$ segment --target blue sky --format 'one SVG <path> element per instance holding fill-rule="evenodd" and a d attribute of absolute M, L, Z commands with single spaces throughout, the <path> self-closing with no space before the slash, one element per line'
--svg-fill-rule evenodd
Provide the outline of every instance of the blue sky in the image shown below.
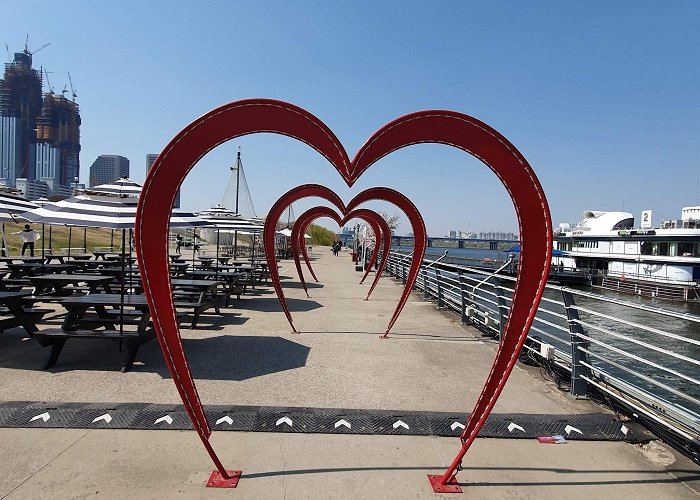
<path fill-rule="evenodd" d="M 545 189 L 554 223 L 577 221 L 584 210 L 627 210 L 639 218 L 640 210 L 651 209 L 662 218 L 679 218 L 681 206 L 700 205 L 697 182 L 700 177 L 700 2 L 303 2 L 186 2 L 172 1 L 72 2 L 56 4 L 27 0 L 4 3 L 2 40 L 12 52 L 21 50 L 28 32 L 30 50 L 52 43 L 34 56 L 34 65 L 46 67 L 55 90 L 61 91 L 71 73 L 82 115 L 81 180 L 87 181 L 90 163 L 100 154 L 120 154 L 130 159 L 133 180 L 144 181 L 146 153 L 159 152 L 176 133 L 201 114 L 228 102 L 253 97 L 279 98 L 308 109 L 334 130 L 351 156 L 378 127 L 404 114 L 423 109 L 453 109 L 479 118 L 503 133 L 529 160 Z M 349 190 L 318 154 L 288 138 L 259 134 L 227 142 L 203 158 L 186 179 L 182 192 L 183 207 L 198 211 L 221 201 L 237 147 L 241 146 L 246 174 L 255 209 L 261 217 L 281 194 L 300 183 L 317 182 L 335 189 L 346 200 L 368 186 L 387 185 L 406 193 L 422 212 L 430 235 L 444 235 L 449 229 L 517 231 L 513 206 L 496 177 L 476 159 L 446 146 L 421 145 L 405 149 L 378 162 Z M 297 213 L 315 203 L 310 201 L 294 206 Z M 394 208 L 379 204 L 375 208 L 394 213 Z M 404 221 L 398 233 L 409 231 Z"/>

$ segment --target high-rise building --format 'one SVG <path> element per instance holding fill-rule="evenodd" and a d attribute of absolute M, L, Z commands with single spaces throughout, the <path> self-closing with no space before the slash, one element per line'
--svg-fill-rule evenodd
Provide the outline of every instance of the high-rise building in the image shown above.
<path fill-rule="evenodd" d="M 56 96 L 51 89 L 42 97 L 42 73 L 32 68 L 32 54 L 26 47 L 23 51 L 15 54 L 13 62 L 5 64 L 4 76 L 0 83 L 0 183 L 10 187 L 18 187 L 27 199 L 35 199 L 39 194 L 45 196 L 65 196 L 70 194 L 76 178 L 80 175 L 79 155 L 80 151 L 80 115 L 74 92 L 71 101 L 64 96 Z"/>
<path fill-rule="evenodd" d="M 146 154 L 146 175 L 155 162 L 159 154 Z M 172 208 L 180 208 L 180 189 L 178 189 L 176 195 L 174 203 Z"/>
<path fill-rule="evenodd" d="M 17 178 L 24 178 L 33 179 L 34 148 L 36 141 L 36 118 L 40 115 L 42 107 L 42 81 L 41 74 L 36 70 L 32 68 L 32 54 L 25 48 L 24 52 L 15 53 L 13 62 L 5 64 L 4 76 L 0 83 L 0 159 L 0 181 L 13 188 Z"/>
<path fill-rule="evenodd" d="M 130 163 L 128 159 L 122 156 L 116 155 L 100 155 L 93 163 L 90 168 L 90 175 L 89 186 L 93 187 L 98 185 L 110 183 L 120 178 L 129 176 L 129 167 Z"/>
<path fill-rule="evenodd" d="M 36 133 L 37 137 L 36 156 L 36 171 L 35 176 L 36 180 L 51 179 L 55 183 L 65 186 L 71 185 L 79 175 L 80 131 L 79 129 L 81 122 L 78 105 L 64 96 L 57 96 L 50 92 L 44 95 L 42 113 L 37 119 Z"/>

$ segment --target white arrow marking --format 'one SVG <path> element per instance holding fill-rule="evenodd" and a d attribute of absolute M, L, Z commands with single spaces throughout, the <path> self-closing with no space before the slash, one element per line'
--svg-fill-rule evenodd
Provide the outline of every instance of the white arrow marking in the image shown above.
<path fill-rule="evenodd" d="M 345 420 L 343 419 L 341 419 L 334 424 L 334 427 L 337 428 L 342 425 L 349 429 L 351 429 L 351 424 Z"/>
<path fill-rule="evenodd" d="M 165 422 L 169 425 L 171 425 L 173 421 L 172 417 L 170 415 L 166 415 L 166 416 L 161 417 L 156 420 L 155 420 L 154 424 L 159 424 L 157 423 Z"/>
<path fill-rule="evenodd" d="M 111 414 L 107 413 L 105 414 L 104 414 L 95 418 L 92 422 L 93 423 L 95 423 L 101 420 L 103 420 L 107 423 L 109 424 L 112 420 Z"/>
<path fill-rule="evenodd" d="M 565 431 L 568 436 L 572 431 L 574 431 L 582 435 L 583 435 L 582 431 L 579 429 L 569 425 L 568 424 L 565 428 Z"/>
<path fill-rule="evenodd" d="M 407 431 L 409 428 L 409 426 L 407 424 L 400 420 L 398 420 L 393 424 L 393 428 L 396 429 L 400 426 L 406 429 Z"/>
<path fill-rule="evenodd" d="M 232 425 L 233 421 L 230 416 L 227 415 L 221 418 L 216 421 L 215 425 L 219 425 L 220 423 L 225 422 L 229 424 L 230 425 Z"/>
<path fill-rule="evenodd" d="M 293 426 L 292 420 L 288 417 L 285 416 L 277 420 L 276 425 L 277 426 L 278 426 L 283 423 L 285 423 L 291 427 Z"/>
<path fill-rule="evenodd" d="M 525 432 L 525 429 L 522 427 L 512 422 L 508 425 L 508 429 L 511 434 L 515 428 L 523 432 Z"/>
<path fill-rule="evenodd" d="M 30 419 L 30 422 L 40 419 L 41 419 L 45 422 L 49 420 L 50 418 L 50 414 L 47 412 L 45 412 Z"/>
<path fill-rule="evenodd" d="M 629 429 L 623 424 L 621 427 L 621 432 L 626 436 L 628 435 Z"/>
<path fill-rule="evenodd" d="M 465 426 L 462 424 L 456 421 L 451 425 L 451 430 L 453 430 L 453 432 L 456 428 L 465 429 Z"/>

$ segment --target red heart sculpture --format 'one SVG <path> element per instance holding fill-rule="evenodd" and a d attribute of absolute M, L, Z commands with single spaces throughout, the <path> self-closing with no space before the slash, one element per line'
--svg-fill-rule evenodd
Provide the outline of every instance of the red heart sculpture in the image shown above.
<path fill-rule="evenodd" d="M 366 190 L 354 197 L 346 207 L 337 195 L 326 187 L 314 184 L 308 184 L 294 188 L 283 195 L 274 203 L 267 216 L 263 231 L 263 238 L 270 277 L 284 312 L 295 334 L 297 331 L 292 320 L 291 314 L 288 308 L 277 269 L 275 254 L 275 232 L 280 216 L 292 203 L 301 199 L 314 196 L 322 198 L 335 205 L 344 215 L 341 223 L 348 220 L 348 215 L 359 205 L 371 200 L 383 200 L 394 204 L 404 211 L 411 224 L 414 235 L 414 252 L 405 287 L 394 313 L 382 338 L 387 338 L 388 334 L 398 317 L 406 302 L 417 277 L 418 273 L 425 251 L 427 236 L 423 220 L 418 210 L 408 198 L 392 189 L 379 187 Z"/>
<path fill-rule="evenodd" d="M 389 256 L 391 241 L 391 232 L 387 223 L 381 215 L 369 209 L 357 209 L 345 217 L 345 221 L 339 222 L 340 227 L 355 217 L 366 221 L 374 232 L 376 243 L 366 269 L 360 282 L 361 285 L 376 262 L 380 248 L 379 243 L 381 239 L 383 246 L 382 258 L 377 268 L 375 279 L 367 294 L 367 301 L 382 274 Z M 300 251 L 310 272 L 316 282 L 319 282 L 310 263 L 303 236 L 309 225 L 319 217 L 327 216 L 338 222 L 337 218 L 328 214 L 327 210 L 333 211 L 327 207 L 322 206 L 310 209 L 303 213 L 297 220 L 292 230 L 292 252 L 300 279 L 308 297 L 308 292 L 299 260 Z"/>
<path fill-rule="evenodd" d="M 439 487 L 453 484 L 462 459 L 484 423 L 500 394 L 522 347 L 543 293 L 551 260 L 552 236 L 551 221 L 545 195 L 533 171 L 523 156 L 508 140 L 488 125 L 470 116 L 451 111 L 421 111 L 404 116 L 382 127 L 365 143 L 351 162 L 340 142 L 325 124 L 303 109 L 284 102 L 265 99 L 250 99 L 231 103 L 211 111 L 197 119 L 176 135 L 160 154 L 145 180 L 138 208 L 135 231 L 137 257 L 155 329 L 168 367 L 195 429 L 223 478 L 230 479 L 231 473 L 224 468 L 208 440 L 211 433 L 183 350 L 176 319 L 170 282 L 168 256 L 168 228 L 170 212 L 177 190 L 189 171 L 201 157 L 218 145 L 239 136 L 260 132 L 271 132 L 293 137 L 313 147 L 333 165 L 350 187 L 366 169 L 383 156 L 409 145 L 421 143 L 440 143 L 456 147 L 480 159 L 499 177 L 512 199 L 519 223 L 520 241 L 520 272 L 515 286 L 510 314 L 491 370 L 461 436 L 462 448 L 447 472 L 433 481 Z"/>
<path fill-rule="evenodd" d="M 323 217 L 328 217 L 335 221 L 339 226 L 343 225 L 341 217 L 331 208 L 324 206 L 316 206 L 306 211 L 299 216 L 295 222 L 292 231 L 291 239 L 292 243 L 292 253 L 297 271 L 302 285 L 306 293 L 307 297 L 309 297 L 308 291 L 300 262 L 299 253 L 302 252 L 306 265 L 315 281 L 319 281 L 310 263 L 305 243 L 299 240 L 304 239 L 304 235 L 307 228 L 314 220 Z"/>

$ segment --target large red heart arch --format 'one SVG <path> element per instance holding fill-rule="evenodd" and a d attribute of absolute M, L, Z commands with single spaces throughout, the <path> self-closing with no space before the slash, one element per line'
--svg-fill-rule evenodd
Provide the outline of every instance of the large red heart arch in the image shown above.
<path fill-rule="evenodd" d="M 302 108 L 280 101 L 265 99 L 251 99 L 230 103 L 209 112 L 192 122 L 173 138 L 160 154 L 145 180 L 138 206 L 135 230 L 136 251 L 149 308 L 166 363 L 194 427 L 222 477 L 229 480 L 232 474 L 223 467 L 208 439 L 211 433 L 183 348 L 177 323 L 169 275 L 168 242 L 169 217 L 176 193 L 187 174 L 202 156 L 220 144 L 240 136 L 261 132 L 282 134 L 304 142 L 324 156 L 351 187 L 363 172 L 383 156 L 409 145 L 421 143 L 439 143 L 456 147 L 478 158 L 497 175 L 512 198 L 518 220 L 521 246 L 519 275 L 515 286 L 510 314 L 492 367 L 473 410 L 460 437 L 462 445 L 458 455 L 444 475 L 432 480 L 439 488 L 451 485 L 463 458 L 495 404 L 516 361 L 533 319 L 545 286 L 551 260 L 552 237 L 551 220 L 544 192 L 534 172 L 520 152 L 503 136 L 485 123 L 467 115 L 451 111 L 421 111 L 399 118 L 380 128 L 361 148 L 351 163 L 339 140 L 323 122 Z"/>

